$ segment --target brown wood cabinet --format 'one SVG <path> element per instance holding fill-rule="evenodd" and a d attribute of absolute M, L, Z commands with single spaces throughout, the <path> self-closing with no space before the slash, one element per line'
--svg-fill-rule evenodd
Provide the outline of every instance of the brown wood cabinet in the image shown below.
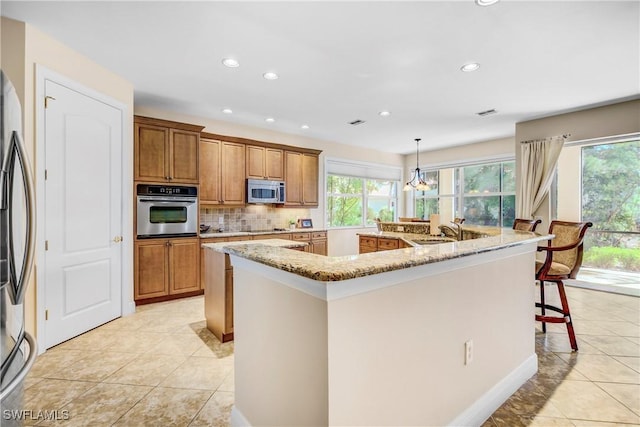
<path fill-rule="evenodd" d="M 134 177 L 135 181 L 182 183 L 197 184 L 199 179 L 198 166 L 198 156 L 200 132 L 204 127 L 193 125 L 138 116 L 134 116 Z"/>
<path fill-rule="evenodd" d="M 200 205 L 216 205 L 220 204 L 233 205 L 245 205 L 245 144 L 225 141 L 209 138 L 203 133 L 200 142 L 201 157 L 200 162 Z"/>
<path fill-rule="evenodd" d="M 326 256 L 328 252 L 328 247 L 327 232 L 322 231 L 320 232 L 311 232 L 311 246 L 310 251 L 313 253 Z"/>
<path fill-rule="evenodd" d="M 359 236 L 359 254 L 374 252 L 378 251 L 377 250 L 377 237 L 363 236 Z"/>
<path fill-rule="evenodd" d="M 293 206 L 318 207 L 318 155 L 308 153 L 289 151 L 285 151 L 285 171 L 286 195 L 285 206 Z"/>
<path fill-rule="evenodd" d="M 364 236 L 360 235 L 359 238 L 359 252 L 360 254 L 373 252 L 406 248 L 411 246 L 401 239 L 397 238 L 386 237 Z"/>
<path fill-rule="evenodd" d="M 246 145 L 246 178 L 259 179 L 284 180 L 284 159 L 283 150 L 274 148 L 258 146 Z"/>
<path fill-rule="evenodd" d="M 139 240 L 134 243 L 134 298 L 137 302 L 145 299 L 162 297 L 200 291 L 200 273 L 199 238 L 194 238 L 160 239 Z"/>

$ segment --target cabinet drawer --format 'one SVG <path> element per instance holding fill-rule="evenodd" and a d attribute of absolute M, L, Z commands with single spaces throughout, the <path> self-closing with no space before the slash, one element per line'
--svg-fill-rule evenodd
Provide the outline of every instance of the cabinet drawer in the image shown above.
<path fill-rule="evenodd" d="M 370 248 L 375 251 L 377 248 L 377 240 L 379 240 L 375 237 L 371 237 L 361 236 L 359 241 L 360 247 L 366 247 Z"/>
<path fill-rule="evenodd" d="M 310 239 L 310 234 L 312 233 L 306 232 L 302 233 L 292 233 L 292 235 L 291 240 L 298 241 L 309 241 Z"/>
<path fill-rule="evenodd" d="M 325 232 L 312 232 L 311 234 L 311 238 L 314 239 L 326 239 L 327 235 L 327 233 Z"/>
<path fill-rule="evenodd" d="M 378 250 L 387 250 L 398 249 L 399 247 L 399 241 L 400 240 L 396 239 L 378 238 Z"/>

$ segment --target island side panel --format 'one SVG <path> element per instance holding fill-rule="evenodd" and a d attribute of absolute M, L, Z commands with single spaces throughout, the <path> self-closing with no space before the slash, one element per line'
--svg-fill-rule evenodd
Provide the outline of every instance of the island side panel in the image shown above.
<path fill-rule="evenodd" d="M 447 425 L 479 401 L 485 393 L 524 364 L 529 370 L 524 375 L 534 374 L 530 362 L 535 359 L 534 290 L 534 249 L 524 250 L 497 250 L 493 261 L 437 275 L 415 279 L 390 287 L 329 302 L 329 425 Z M 464 343 L 473 339 L 473 362 L 464 364 Z M 384 280 L 383 275 L 371 276 L 371 280 Z M 517 383 L 508 394 L 519 388 Z M 484 408 L 488 416 L 493 410 Z M 336 286 L 349 285 L 345 282 Z"/>
<path fill-rule="evenodd" d="M 291 288 L 248 268 L 235 265 L 234 291 L 235 335 L 234 355 L 235 369 L 235 399 L 234 410 L 240 413 L 252 425 L 271 425 L 320 426 L 328 424 L 327 319 L 327 305 L 325 301 Z"/>
<path fill-rule="evenodd" d="M 205 315 L 207 328 L 222 342 L 226 342 L 233 339 L 233 276 L 230 277 L 231 268 L 228 255 L 224 253 L 215 251 L 210 249 L 205 249 L 205 284 L 204 295 Z"/>

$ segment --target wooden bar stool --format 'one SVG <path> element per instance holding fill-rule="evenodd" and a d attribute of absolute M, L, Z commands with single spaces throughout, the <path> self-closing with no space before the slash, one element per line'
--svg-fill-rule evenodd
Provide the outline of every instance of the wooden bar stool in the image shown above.
<path fill-rule="evenodd" d="M 540 282 L 540 302 L 535 304 L 541 310 L 541 314 L 536 314 L 535 319 L 542 322 L 542 329 L 546 334 L 546 323 L 566 323 L 571 347 L 576 352 L 578 348 L 573 326 L 569 306 L 565 292 L 563 280 L 570 279 L 575 279 L 582 262 L 584 236 L 588 227 L 592 226 L 592 222 L 570 222 L 553 220 L 550 225 L 548 233 L 556 236 L 549 241 L 547 247 L 539 247 L 537 251 L 546 251 L 546 257 L 544 262 L 536 261 L 536 280 Z M 556 283 L 561 303 L 561 308 L 545 303 L 545 282 Z M 547 309 L 561 314 L 563 316 L 550 316 L 545 313 Z"/>

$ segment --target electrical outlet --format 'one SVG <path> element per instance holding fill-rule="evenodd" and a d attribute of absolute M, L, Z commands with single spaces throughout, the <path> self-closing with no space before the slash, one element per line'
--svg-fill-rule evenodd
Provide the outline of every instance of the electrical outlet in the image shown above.
<path fill-rule="evenodd" d="M 473 360 L 473 340 L 469 340 L 464 343 L 465 353 L 464 364 L 467 365 L 471 364 Z"/>
<path fill-rule="evenodd" d="M 397 231 L 399 232 L 403 232 L 404 230 L 404 226 L 397 226 Z"/>
<path fill-rule="evenodd" d="M 219 222 L 218 220 L 219 225 L 223 225 L 224 223 L 224 219 L 223 217 L 219 217 Z"/>

